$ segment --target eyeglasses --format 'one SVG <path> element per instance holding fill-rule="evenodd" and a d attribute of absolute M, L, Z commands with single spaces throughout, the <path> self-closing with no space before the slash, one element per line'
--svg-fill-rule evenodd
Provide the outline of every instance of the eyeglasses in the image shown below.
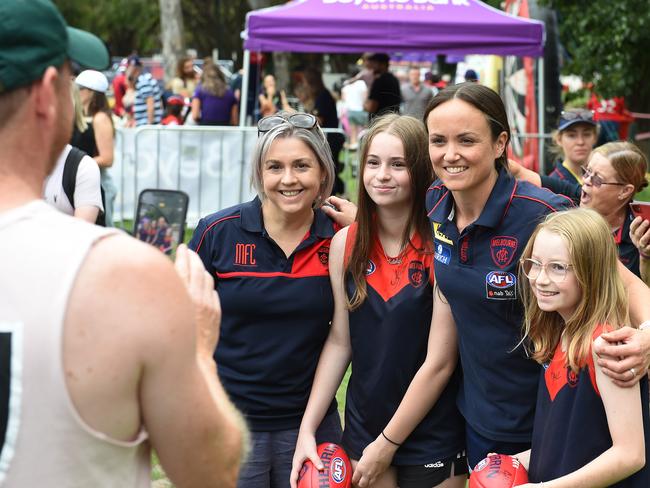
<path fill-rule="evenodd" d="M 584 166 L 581 166 L 582 177 L 584 181 L 588 178 L 592 179 L 591 180 L 591 184 L 597 188 L 602 185 L 625 186 L 625 183 L 611 182 L 607 182 L 603 181 L 599 175 L 595 174 L 588 168 Z"/>
<path fill-rule="evenodd" d="M 553 261 L 543 264 L 538 261 L 531 258 L 527 258 L 520 261 L 524 274 L 531 280 L 537 279 L 541 273 L 542 269 L 546 272 L 547 277 L 552 281 L 557 283 L 563 281 L 566 277 L 569 268 L 573 266 L 572 264 L 562 263 L 564 262 Z"/>
<path fill-rule="evenodd" d="M 265 133 L 282 124 L 288 123 L 297 128 L 308 129 L 314 128 L 317 124 L 317 119 L 314 115 L 306 113 L 294 113 L 287 116 L 284 116 L 276 114 L 265 117 L 259 120 L 258 125 L 258 133 Z"/>
<path fill-rule="evenodd" d="M 578 110 L 574 111 L 566 111 L 561 112 L 560 118 L 560 122 L 565 121 L 583 120 L 588 122 L 593 123 L 593 119 L 594 113 L 590 110 Z"/>

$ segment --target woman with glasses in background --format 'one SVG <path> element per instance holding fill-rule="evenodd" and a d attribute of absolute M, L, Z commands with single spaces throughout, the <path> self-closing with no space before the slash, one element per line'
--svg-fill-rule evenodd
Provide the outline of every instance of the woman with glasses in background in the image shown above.
<path fill-rule="evenodd" d="M 650 284 L 650 271 L 648 263 L 650 257 L 649 236 L 644 236 L 649 224 L 641 225 L 644 221 L 639 217 L 635 219 L 629 205 L 635 194 L 649 185 L 646 176 L 649 167 L 645 156 L 632 142 L 609 142 L 593 150 L 587 162 L 581 168 L 583 184 L 563 182 L 560 188 L 556 185 L 547 186 L 548 179 L 511 161 L 510 168 L 517 177 L 560 193 L 578 201 L 581 208 L 592 208 L 602 215 L 609 224 L 617 245 L 621 262 L 633 273 L 643 278 L 646 284 Z"/>
<path fill-rule="evenodd" d="M 258 196 L 251 201 L 220 211 L 201 219 L 190 243 L 214 278 L 223 308 L 220 340 L 215 356 L 221 381 L 234 403 L 243 413 L 250 429 L 252 450 L 240 474 L 239 487 L 287 487 L 298 430 L 307 402 L 319 356 L 329 331 L 334 305 L 328 270 L 330 242 L 335 233 L 334 224 L 320 208 L 331 192 L 335 170 L 327 141 L 314 115 L 302 113 L 288 114 L 282 112 L 259 120 L 259 138 L 252 157 L 251 179 Z M 316 434 L 317 442 L 339 442 L 342 426 L 333 400 Z"/>

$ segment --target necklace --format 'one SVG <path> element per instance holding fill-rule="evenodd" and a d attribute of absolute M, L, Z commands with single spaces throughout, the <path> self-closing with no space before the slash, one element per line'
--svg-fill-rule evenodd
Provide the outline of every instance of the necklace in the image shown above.
<path fill-rule="evenodd" d="M 386 261 L 389 265 L 398 265 L 402 263 L 403 257 L 405 250 L 404 248 L 401 248 L 397 256 L 394 257 L 388 256 L 382 244 L 381 249 Z"/>

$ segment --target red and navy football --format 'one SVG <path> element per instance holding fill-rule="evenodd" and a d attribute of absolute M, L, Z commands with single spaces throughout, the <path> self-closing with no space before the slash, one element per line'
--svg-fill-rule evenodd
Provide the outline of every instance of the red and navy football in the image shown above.
<path fill-rule="evenodd" d="M 528 475 L 526 470 L 516 458 L 508 455 L 492 454 L 478 463 L 470 476 L 469 483 L 469 488 L 509 488 L 528 483 Z"/>
<path fill-rule="evenodd" d="M 311 461 L 307 460 L 303 465 L 298 478 L 298 488 L 316 488 L 320 487 L 337 488 L 351 488 L 352 472 L 351 464 L 347 455 L 341 446 L 331 443 L 323 443 L 318 445 L 317 451 L 325 470 L 319 471 L 314 467 Z"/>

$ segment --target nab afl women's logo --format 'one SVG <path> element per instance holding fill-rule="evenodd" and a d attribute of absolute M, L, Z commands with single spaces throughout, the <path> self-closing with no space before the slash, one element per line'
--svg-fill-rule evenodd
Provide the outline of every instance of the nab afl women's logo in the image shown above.
<path fill-rule="evenodd" d="M 426 277 L 426 271 L 424 266 L 421 261 L 410 261 L 408 269 L 408 275 L 409 281 L 412 286 L 417 288 L 421 286 L 424 282 Z"/>
<path fill-rule="evenodd" d="M 376 265 L 374 264 L 372 260 L 368 260 L 368 266 L 366 270 L 366 275 L 368 276 L 374 273 L 376 269 Z"/>
<path fill-rule="evenodd" d="M 331 476 L 332 480 L 337 483 L 341 483 L 345 479 L 346 471 L 344 460 L 339 457 L 335 457 L 331 462 L 330 468 Z"/>

